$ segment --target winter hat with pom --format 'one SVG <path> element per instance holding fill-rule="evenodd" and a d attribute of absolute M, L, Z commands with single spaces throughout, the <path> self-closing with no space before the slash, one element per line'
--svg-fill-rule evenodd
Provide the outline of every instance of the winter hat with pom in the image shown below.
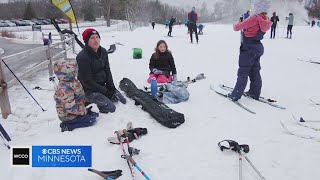
<path fill-rule="evenodd" d="M 89 28 L 85 30 L 82 35 L 83 39 L 84 43 L 85 41 L 86 46 L 88 42 L 90 37 L 92 36 L 90 35 L 97 34 L 99 37 L 100 39 L 100 36 L 98 32 L 99 31 L 94 30 L 96 29 Z"/>
<path fill-rule="evenodd" d="M 259 14 L 263 12 L 268 12 L 271 6 L 271 0 L 255 0 L 254 4 L 255 14 Z"/>

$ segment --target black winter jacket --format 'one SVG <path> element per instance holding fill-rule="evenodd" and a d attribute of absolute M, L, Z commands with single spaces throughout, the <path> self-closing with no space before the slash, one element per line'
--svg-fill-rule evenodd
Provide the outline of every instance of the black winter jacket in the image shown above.
<path fill-rule="evenodd" d="M 159 59 L 156 59 L 155 52 L 151 57 L 149 65 L 150 73 L 151 74 L 152 74 L 152 70 L 155 68 L 164 72 L 164 74 L 168 76 L 170 73 L 171 71 L 172 73 L 172 75 L 177 73 L 176 70 L 176 69 L 173 56 L 172 55 L 170 52 L 166 51 L 166 52 L 160 54 Z"/>
<path fill-rule="evenodd" d="M 277 26 L 277 23 L 279 20 L 278 16 L 272 16 L 270 21 L 273 23 L 272 26 L 275 27 Z"/>
<path fill-rule="evenodd" d="M 78 78 L 81 83 L 86 94 L 95 93 L 93 92 L 98 92 L 105 95 L 110 98 L 115 92 L 115 88 L 109 64 L 108 55 L 106 49 L 100 46 L 96 54 L 92 49 L 85 45 L 85 48 L 77 55 L 76 59 L 79 67 L 78 74 Z"/>

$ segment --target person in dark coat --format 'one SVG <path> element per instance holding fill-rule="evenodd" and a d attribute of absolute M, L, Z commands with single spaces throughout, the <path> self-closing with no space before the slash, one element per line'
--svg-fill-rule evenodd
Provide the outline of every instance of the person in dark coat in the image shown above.
<path fill-rule="evenodd" d="M 264 47 L 261 41 L 265 33 L 269 30 L 271 26 L 271 22 L 267 14 L 268 11 L 271 5 L 271 0 L 256 0 L 254 4 L 255 11 L 255 15 L 251 16 L 242 22 L 241 21 L 235 24 L 234 25 L 234 30 L 237 31 L 244 30 L 243 36 L 243 40 L 240 47 L 239 63 L 239 67 L 237 75 L 237 81 L 233 91 L 228 96 L 232 101 L 236 101 L 241 98 L 247 85 L 248 77 L 250 78 L 250 88 L 247 94 L 254 99 L 259 99 L 261 91 L 262 85 L 262 81 L 260 73 L 261 66 L 260 65 L 260 59 L 264 52 Z"/>
<path fill-rule="evenodd" d="M 150 73 L 149 77 L 147 81 L 149 83 L 151 83 L 152 78 L 156 78 L 157 82 L 160 83 L 165 83 L 173 81 L 177 81 L 177 73 L 174 61 L 174 59 L 171 53 L 168 49 L 168 45 L 167 44 L 164 40 L 159 40 L 161 41 L 158 41 L 155 49 L 155 53 L 152 54 L 149 65 Z"/>
<path fill-rule="evenodd" d="M 76 58 L 78 65 L 78 78 L 82 85 L 85 93 L 86 98 L 88 102 L 97 104 L 98 107 L 101 113 L 105 113 L 114 112 L 116 108 L 113 102 L 121 101 L 122 103 L 126 103 L 125 98 L 121 94 L 115 87 L 112 76 L 109 63 L 108 54 L 107 50 L 100 46 L 100 36 L 98 32 L 94 29 L 89 28 L 84 31 L 82 35 L 85 43 L 85 46 L 82 51 L 78 54 Z"/>
<path fill-rule="evenodd" d="M 271 28 L 271 33 L 270 38 L 273 38 L 274 40 L 276 32 L 277 22 L 279 21 L 279 17 L 277 15 L 276 17 L 276 12 L 273 12 L 273 16 L 271 18 L 272 25 Z"/>
<path fill-rule="evenodd" d="M 198 16 L 196 12 L 195 11 L 195 7 L 192 7 L 192 11 L 188 13 L 188 22 L 189 20 L 188 27 L 188 31 L 189 29 L 191 43 L 193 43 L 193 32 L 195 33 L 197 44 L 199 40 L 198 38 L 197 27 L 197 25 L 196 24 L 198 20 Z"/>
<path fill-rule="evenodd" d="M 154 20 L 153 22 L 152 20 L 152 25 L 154 31 L 155 24 Z"/>
<path fill-rule="evenodd" d="M 292 13 L 289 13 L 289 17 L 286 17 L 286 20 L 288 20 L 287 33 L 287 37 L 285 38 L 290 38 L 291 39 L 292 37 L 292 31 L 294 19 L 294 17 Z M 289 36 L 290 33 L 290 37 Z"/>
<path fill-rule="evenodd" d="M 169 31 L 167 35 L 169 36 L 173 36 L 171 34 L 172 32 L 172 28 L 174 23 L 176 22 L 176 17 L 175 19 L 172 15 L 169 25 Z"/>
<path fill-rule="evenodd" d="M 311 25 L 311 27 L 314 27 L 316 23 L 315 20 L 312 20 Z"/>

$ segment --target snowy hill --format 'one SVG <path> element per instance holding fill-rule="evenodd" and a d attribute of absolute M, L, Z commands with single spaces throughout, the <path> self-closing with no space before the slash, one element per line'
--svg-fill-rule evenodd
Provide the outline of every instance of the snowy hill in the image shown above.
<path fill-rule="evenodd" d="M 174 26 L 172 39 L 166 36 L 168 29 L 158 24 L 153 32 L 151 27 L 139 28 L 132 32 L 109 32 L 102 26 L 96 28 L 100 33 L 102 46 L 107 47 L 112 43 L 119 42 L 125 46 L 117 46 L 117 51 L 109 56 L 111 69 L 116 87 L 123 77 L 129 77 L 140 89 L 146 84 L 150 57 L 158 40 L 165 39 L 174 56 L 178 74 L 178 80 L 185 80 L 187 76 L 193 77 L 203 72 L 208 78 L 188 86 L 190 98 L 187 102 L 168 106 L 185 115 L 186 122 L 176 129 L 169 129 L 161 125 L 144 112 L 129 99 L 127 105 L 117 104 L 117 111 L 112 114 L 101 114 L 96 125 L 92 127 L 61 133 L 53 99 L 53 91 L 30 90 L 36 86 L 53 89 L 53 84 L 48 81 L 48 71 L 43 71 L 31 79 L 23 81 L 27 87 L 39 102 L 47 111 L 43 112 L 31 99 L 21 86 L 17 85 L 8 90 L 13 114 L 6 120 L 0 119 L 0 123 L 6 128 L 12 138 L 12 145 L 20 146 L 43 145 L 92 145 L 93 155 L 93 167 L 100 170 L 123 169 L 123 175 L 118 179 L 123 180 L 132 179 L 126 163 L 121 157 L 121 147 L 107 143 L 107 137 L 112 136 L 114 131 L 125 127 L 127 121 L 132 121 L 135 127 L 148 127 L 148 134 L 140 139 L 132 142 L 132 146 L 141 150 L 141 154 L 133 158 L 153 180 L 165 180 L 218 179 L 231 180 L 238 179 L 238 155 L 233 152 L 221 152 L 217 145 L 220 140 L 231 139 L 250 146 L 249 158 L 267 179 L 296 180 L 318 180 L 320 176 L 319 168 L 320 156 L 320 143 L 286 134 L 280 124 L 281 120 L 291 129 L 300 134 L 320 137 L 318 132 L 297 125 L 292 118 L 291 113 L 306 119 L 319 120 L 319 107 L 312 104 L 308 99 L 312 97 L 319 97 L 320 86 L 318 82 L 320 75 L 320 65 L 298 61 L 297 58 L 319 58 L 319 47 L 320 29 L 301 26 L 293 26 L 293 40 L 282 38 L 283 26 L 278 29 L 279 38 L 270 40 L 268 31 L 263 42 L 266 51 L 261 60 L 263 85 L 262 96 L 273 98 L 288 109 L 282 110 L 248 99 L 242 98 L 240 102 L 253 109 L 257 114 L 250 114 L 209 89 L 209 84 L 222 83 L 234 87 L 237 72 L 240 41 L 240 33 L 232 31 L 232 25 L 213 25 L 207 24 L 198 44 L 190 44 L 187 29 L 183 26 Z M 83 168 L 10 168 L 10 151 L 0 144 L 0 169 L 1 179 L 10 180 L 32 180 L 36 179 L 47 180 L 97 180 L 101 178 Z M 259 178 L 244 160 L 243 165 L 243 179 L 250 180 Z M 131 50 L 140 46 L 143 50 L 143 58 L 133 60 Z M 136 170 L 136 180 L 144 179 Z M 320 124 L 313 123 L 312 126 L 320 128 Z"/>

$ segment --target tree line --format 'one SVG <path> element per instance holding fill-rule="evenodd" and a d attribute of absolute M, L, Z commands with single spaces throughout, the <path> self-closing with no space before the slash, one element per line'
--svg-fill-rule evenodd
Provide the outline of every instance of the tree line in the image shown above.
<path fill-rule="evenodd" d="M 139 21 L 148 22 L 153 20 L 157 23 L 163 23 L 172 16 L 183 22 L 187 17 L 187 13 L 191 10 L 186 10 L 182 8 L 172 6 L 163 3 L 158 0 L 78 0 L 70 0 L 74 9 L 77 20 L 95 21 L 97 17 L 104 17 L 106 20 L 108 25 L 110 25 L 110 19 L 123 20 L 127 20 L 134 23 Z M 9 2 L 4 4 L 0 4 L 0 19 L 23 19 L 46 18 L 66 18 L 64 14 L 53 5 L 50 0 L 9 0 Z M 199 22 L 205 23 L 206 22 L 210 22 L 219 21 L 225 19 L 234 19 L 240 16 L 250 8 L 251 0 L 225 0 L 221 1 L 217 1 L 209 12 L 206 2 L 203 2 L 200 7 L 195 7 L 199 16 Z M 307 0 L 304 8 L 308 10 L 309 16 L 318 17 L 320 16 L 320 0 Z M 302 3 L 303 0 L 285 0 L 289 3 L 294 1 Z"/>

